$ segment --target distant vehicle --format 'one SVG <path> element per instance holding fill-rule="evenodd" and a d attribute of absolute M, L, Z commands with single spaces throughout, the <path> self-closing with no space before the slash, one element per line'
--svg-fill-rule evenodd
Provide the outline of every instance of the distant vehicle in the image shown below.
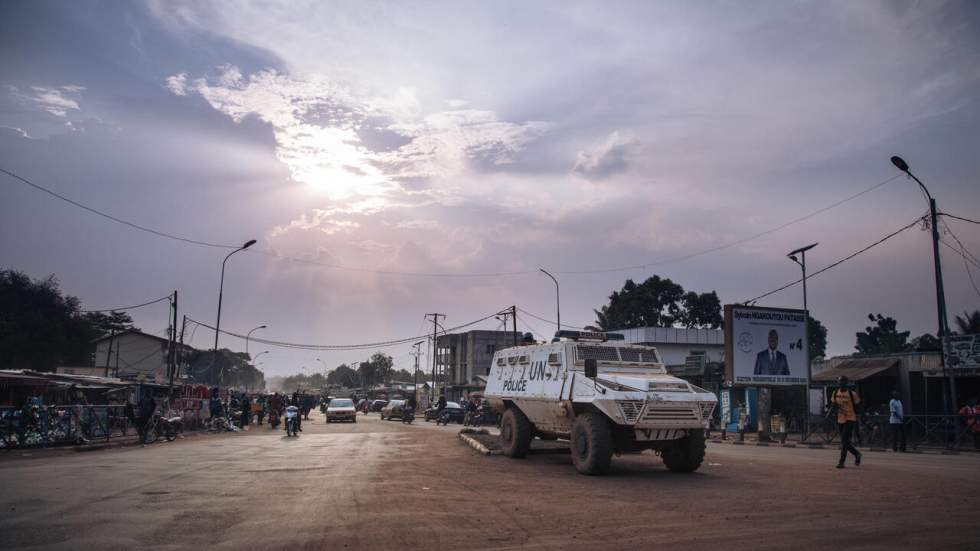
<path fill-rule="evenodd" d="M 326 422 L 343 421 L 356 422 L 356 411 L 353 401 L 349 399 L 334 398 L 330 402 L 326 410 Z"/>
<path fill-rule="evenodd" d="M 443 413 L 448 415 L 448 421 L 451 422 L 463 423 L 465 412 L 464 408 L 457 402 L 447 402 Z M 425 410 L 424 418 L 427 423 L 433 420 L 438 420 L 437 407 L 433 405 Z"/>
<path fill-rule="evenodd" d="M 601 474 L 608 470 L 613 454 L 632 453 L 654 449 L 670 471 L 691 472 L 700 468 L 705 452 L 705 431 L 717 402 L 714 394 L 668 374 L 655 347 L 625 344 L 621 335 L 597 332 L 559 331 L 552 343 L 513 347 L 495 352 L 484 396 L 501 415 L 500 439 L 504 454 L 510 457 L 522 457 L 526 455 L 535 436 L 570 440 L 573 465 L 582 474 Z"/>
<path fill-rule="evenodd" d="M 385 420 L 402 419 L 402 410 L 406 403 L 406 400 L 392 400 L 380 411 L 381 420 Z"/>
<path fill-rule="evenodd" d="M 371 402 L 369 409 L 370 412 L 379 412 L 388 404 L 388 400 L 382 400 L 378 399 Z"/>

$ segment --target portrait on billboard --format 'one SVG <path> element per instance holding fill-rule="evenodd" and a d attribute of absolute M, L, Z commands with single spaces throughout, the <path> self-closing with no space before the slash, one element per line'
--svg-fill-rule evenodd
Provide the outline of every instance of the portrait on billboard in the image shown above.
<path fill-rule="evenodd" d="M 803 311 L 797 310 L 730 305 L 725 307 L 726 368 L 727 378 L 735 384 L 754 385 L 786 385 L 807 384 L 806 316 Z"/>

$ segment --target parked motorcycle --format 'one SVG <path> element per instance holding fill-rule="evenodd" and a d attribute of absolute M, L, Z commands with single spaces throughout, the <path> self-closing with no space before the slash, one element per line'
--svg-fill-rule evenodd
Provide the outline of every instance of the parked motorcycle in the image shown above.
<path fill-rule="evenodd" d="M 286 408 L 285 429 L 287 433 L 287 436 L 297 436 L 297 432 L 300 412 L 299 408 L 295 406 L 290 406 Z"/>
<path fill-rule="evenodd" d="M 164 438 L 168 441 L 173 441 L 182 430 L 183 419 L 178 416 L 168 417 L 157 415 L 150 421 L 150 425 L 143 434 L 143 444 L 151 443 L 160 438 Z"/>

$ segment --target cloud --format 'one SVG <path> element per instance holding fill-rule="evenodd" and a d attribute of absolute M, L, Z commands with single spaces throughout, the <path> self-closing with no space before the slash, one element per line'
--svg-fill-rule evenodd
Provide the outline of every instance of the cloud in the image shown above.
<path fill-rule="evenodd" d="M 187 77 L 187 73 L 180 73 L 166 78 L 166 87 L 174 94 L 180 96 L 186 96 Z"/>
<path fill-rule="evenodd" d="M 358 94 L 326 76 L 314 74 L 299 78 L 268 70 L 244 76 L 235 65 L 223 65 L 214 78 L 202 77 L 190 81 L 184 72 L 166 78 L 167 87 L 176 95 L 199 94 L 214 108 L 238 122 L 252 115 L 271 125 L 277 144 L 276 156 L 289 168 L 294 180 L 308 184 L 350 207 L 371 198 L 397 198 L 400 194 L 418 192 L 418 182 L 451 178 L 465 172 L 471 163 L 488 163 L 495 167 L 513 162 L 513 156 L 545 131 L 549 125 L 538 121 L 515 122 L 501 121 L 492 110 L 454 109 L 424 113 L 414 88 L 399 87 L 389 96 Z M 402 182 L 410 183 L 411 189 L 401 187 Z"/>
<path fill-rule="evenodd" d="M 17 87 L 9 86 L 11 94 L 21 100 L 34 105 L 54 116 L 61 118 L 67 117 L 69 111 L 80 111 L 78 96 L 87 88 L 77 85 L 65 85 L 58 87 L 31 86 L 29 91 L 22 92 Z"/>
<path fill-rule="evenodd" d="M 591 151 L 579 151 L 572 171 L 588 179 L 597 180 L 607 178 L 616 173 L 625 171 L 628 165 L 628 156 L 640 145 L 637 140 L 621 136 L 618 131 L 614 131 L 603 143 Z"/>

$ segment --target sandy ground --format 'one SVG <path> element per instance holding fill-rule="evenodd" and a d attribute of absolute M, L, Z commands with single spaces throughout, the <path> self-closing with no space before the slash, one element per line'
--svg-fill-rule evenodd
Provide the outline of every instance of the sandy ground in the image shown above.
<path fill-rule="evenodd" d="M 980 490 L 980 457 L 867 453 L 862 467 L 835 470 L 836 451 L 710 444 L 705 465 L 697 474 L 671 474 L 653 454 L 618 457 L 608 477 L 578 476 L 567 454 L 546 453 L 519 460 L 479 455 L 456 438 L 460 426 L 439 427 L 419 421 L 411 426 L 380 420 L 375 413 L 352 424 L 324 424 L 318 416 L 297 439 L 260 426 L 244 433 L 194 437 L 169 443 L 78 453 L 0 453 L 0 548 L 7 549 L 315 549 L 646 549 L 980 549 L 977 495 Z"/>

